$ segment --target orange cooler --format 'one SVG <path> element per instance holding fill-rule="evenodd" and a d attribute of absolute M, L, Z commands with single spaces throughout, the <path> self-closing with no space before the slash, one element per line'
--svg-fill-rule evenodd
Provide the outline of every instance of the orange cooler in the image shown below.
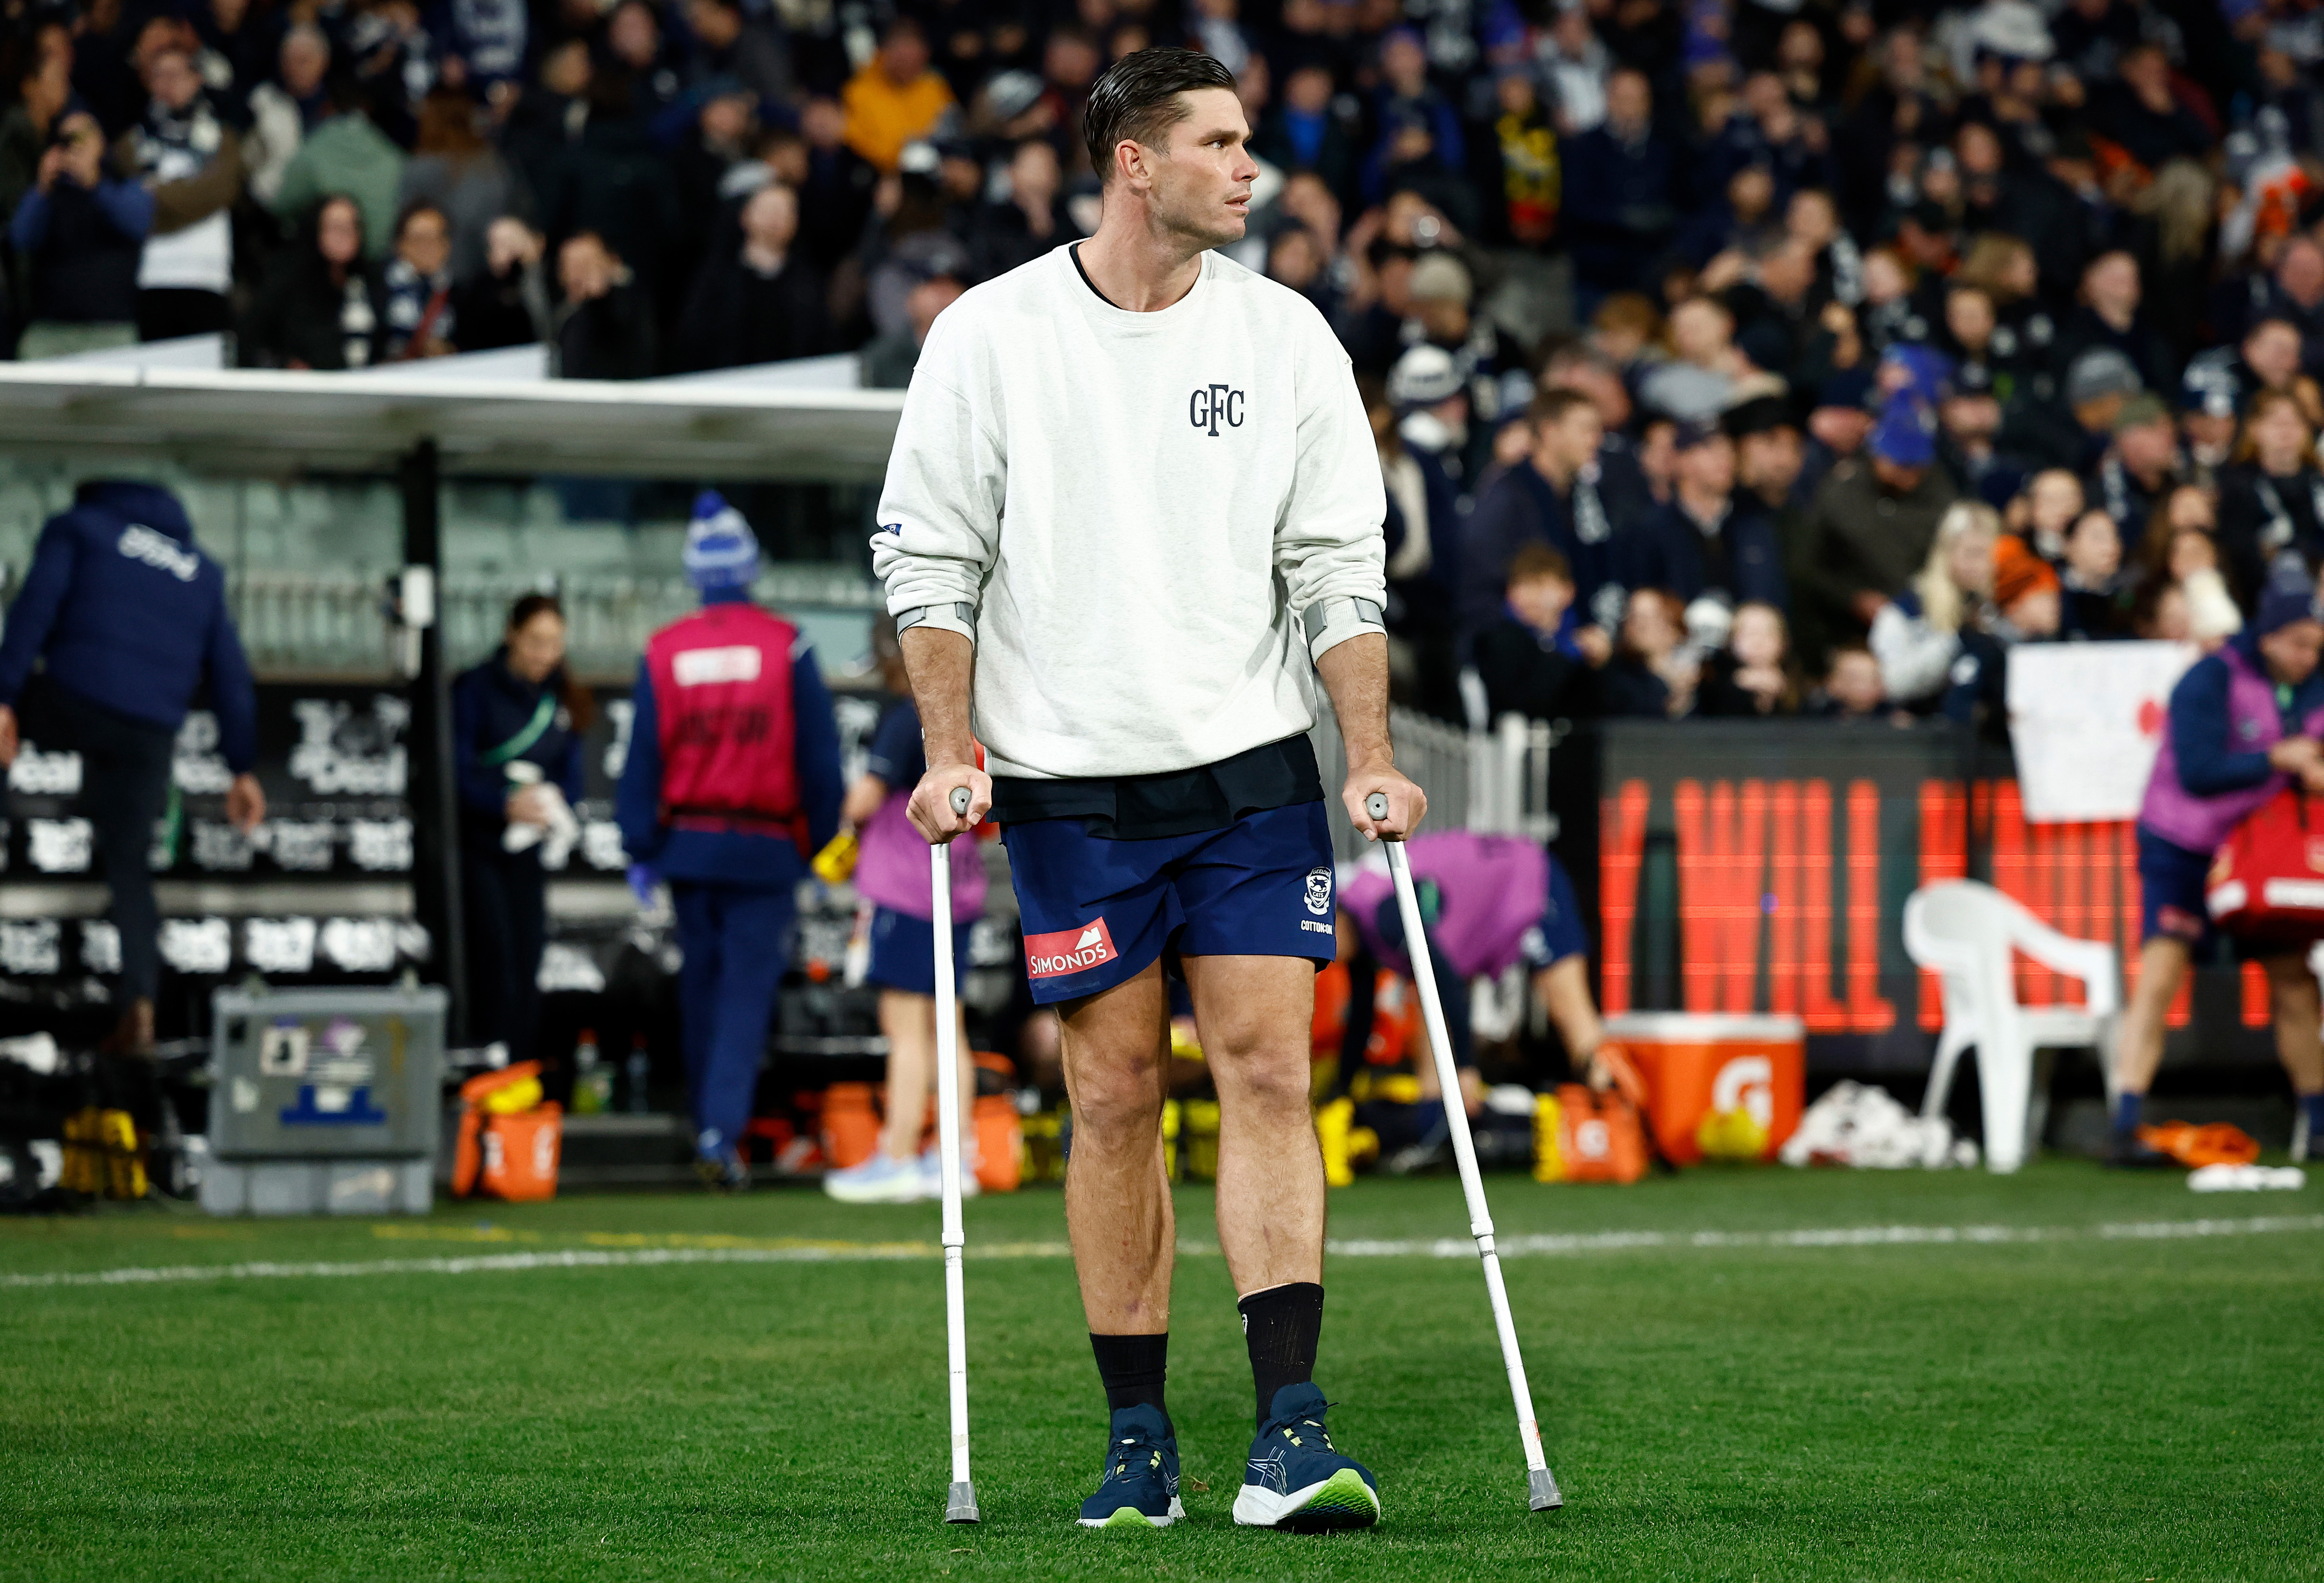
<path fill-rule="evenodd" d="M 1642 1012 L 1618 1014 L 1606 1019 L 1606 1040 L 1628 1053 L 1647 1085 L 1649 1121 L 1662 1152 L 1675 1164 L 1692 1164 L 1707 1159 L 1769 1161 L 1799 1125 L 1804 1103 L 1804 1026 L 1793 1017 Z"/>

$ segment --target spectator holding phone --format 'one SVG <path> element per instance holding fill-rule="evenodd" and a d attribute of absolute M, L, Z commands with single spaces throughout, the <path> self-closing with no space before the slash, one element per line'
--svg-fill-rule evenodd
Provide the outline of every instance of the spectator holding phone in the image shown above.
<path fill-rule="evenodd" d="M 154 195 L 141 183 L 122 179 L 108 169 L 104 136 L 93 115 L 76 109 L 57 121 L 53 139 L 41 155 L 33 188 L 21 199 L 10 225 L 11 240 L 29 268 L 29 321 L 17 356 L 29 361 L 135 344 L 139 261 L 154 214 Z"/>

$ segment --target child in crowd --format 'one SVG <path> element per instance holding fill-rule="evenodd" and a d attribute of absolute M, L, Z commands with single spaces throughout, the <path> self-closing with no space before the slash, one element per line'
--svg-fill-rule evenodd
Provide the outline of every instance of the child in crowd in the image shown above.
<path fill-rule="evenodd" d="M 1879 664 L 1868 648 L 1860 643 L 1841 644 L 1832 651 L 1829 671 L 1811 712 L 1841 722 L 1858 722 L 1881 718 L 1889 712 Z"/>
<path fill-rule="evenodd" d="M 1800 686 L 1793 667 L 1788 628 L 1783 613 L 1772 604 L 1751 601 L 1736 610 L 1727 645 L 1705 667 L 1697 712 L 1704 716 L 1763 718 L 1797 713 L 1800 703 Z"/>
<path fill-rule="evenodd" d="M 1477 635 L 1473 644 L 1473 665 L 1484 688 L 1489 721 L 1510 712 L 1545 721 L 1589 713 L 1594 690 L 1592 675 L 1576 641 L 1571 614 L 1577 588 L 1570 565 L 1563 553 L 1544 544 L 1529 544 L 1519 549 L 1509 563 L 1503 617 Z"/>
<path fill-rule="evenodd" d="M 2062 557 L 2067 530 L 2083 512 L 2085 499 L 2080 481 L 2071 471 L 2052 468 L 2037 474 L 2013 508 L 2011 524 L 2044 559 L 2055 562 Z"/>
<path fill-rule="evenodd" d="M 1675 596 L 1662 589 L 1646 588 L 1631 592 L 1625 612 L 1619 649 L 1600 676 L 1606 712 L 1609 715 L 1680 719 L 1692 713 L 1699 668 L 1686 648 L 1683 610 Z"/>
<path fill-rule="evenodd" d="M 2123 550 L 2121 533 L 2110 514 L 2093 508 L 2078 515 L 2065 537 L 2061 574 L 2062 612 L 2061 628 L 2065 636 L 2102 640 L 2121 636 L 2127 626 L 2126 590 L 2122 574 Z"/>

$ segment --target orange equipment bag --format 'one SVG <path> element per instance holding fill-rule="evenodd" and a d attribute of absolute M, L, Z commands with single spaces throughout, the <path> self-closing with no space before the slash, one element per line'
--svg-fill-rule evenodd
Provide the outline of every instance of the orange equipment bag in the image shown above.
<path fill-rule="evenodd" d="M 2217 851 L 2205 885 L 2207 908 L 2218 927 L 2239 936 L 2292 943 L 2324 937 L 2324 810 L 2310 810 L 2311 798 L 2289 787 L 2241 820 Z"/>
<path fill-rule="evenodd" d="M 1647 1145 L 1637 1109 L 1618 1091 L 1600 1094 L 1582 1084 L 1563 1084 L 1557 1089 L 1556 1166 L 1554 1179 L 1569 1182 L 1634 1183 L 1647 1170 Z"/>
<path fill-rule="evenodd" d="M 2240 1165 L 2256 1163 L 2261 1151 L 2258 1142 L 2231 1124 L 2194 1125 L 2174 1120 L 2160 1126 L 2142 1126 L 2136 1130 L 2139 1140 L 2191 1169 L 2219 1164 Z"/>
<path fill-rule="evenodd" d="M 1674 1165 L 1696 1164 L 1706 1159 L 1768 1162 L 1798 1126 L 1804 1108 L 1804 1032 L 1798 1019 L 1784 1017 L 1647 1012 L 1616 1015 L 1607 1020 L 1608 1036 L 1636 1064 L 1650 1097 L 1644 1107 L 1661 1154 Z"/>
<path fill-rule="evenodd" d="M 554 1198 L 561 1146 L 561 1106 L 542 1101 L 539 1062 L 526 1062 L 470 1079 L 461 1089 L 463 1106 L 456 1143 L 452 1192 L 464 1198 L 478 1192 L 510 1201 L 531 1201 Z"/>

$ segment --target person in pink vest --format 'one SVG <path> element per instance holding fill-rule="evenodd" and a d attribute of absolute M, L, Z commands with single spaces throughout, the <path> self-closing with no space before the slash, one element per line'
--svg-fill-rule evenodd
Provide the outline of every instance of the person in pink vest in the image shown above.
<path fill-rule="evenodd" d="M 860 831 L 861 848 L 853 882 L 870 914 L 859 925 L 869 937 L 865 980 L 880 987 L 880 1025 L 888 1043 L 885 1118 L 881 1148 L 859 1164 L 825 1175 L 825 1192 L 847 1202 L 905 1202 L 940 1197 L 937 1150 L 919 1146 L 936 1075 L 936 1011 L 930 847 L 906 817 L 906 807 L 927 766 L 918 714 L 911 697 L 892 618 L 883 613 L 874 618 L 873 649 L 892 697 L 869 744 L 864 771 L 848 790 L 842 818 Z M 973 838 L 949 842 L 954 989 L 965 979 L 971 925 L 982 912 L 988 885 L 978 842 Z M 960 1013 L 959 1052 L 964 1148 L 964 1192 L 974 1193 L 973 1108 L 976 1085 L 964 1011 Z"/>
<path fill-rule="evenodd" d="M 1526 964 L 1531 989 L 1562 1037 L 1576 1074 L 1588 1074 L 1603 1036 L 1603 1026 L 1589 988 L 1586 925 L 1568 877 L 1547 849 L 1526 838 L 1454 830 L 1414 837 L 1406 848 L 1467 1107 L 1473 1116 L 1481 1109 L 1482 1091 L 1471 1054 L 1467 985 L 1471 979 L 1497 977 L 1517 962 Z M 1369 986 L 1366 959 L 1408 978 L 1412 972 L 1400 911 L 1383 858 L 1369 858 L 1340 888 L 1338 926 L 1342 960 L 1350 962 L 1355 983 Z M 1369 988 L 1351 998 L 1341 1071 L 1351 1075 L 1370 1029 Z M 1389 1169 L 1402 1173 L 1431 1163 L 1448 1138 L 1440 1117 L 1434 1117 L 1414 1146 L 1391 1160 Z M 1413 1053 L 1424 1107 L 1434 1109 L 1441 1093 L 1432 1059 L 1423 1047 Z"/>
<path fill-rule="evenodd" d="M 657 631 L 648 644 L 636 683 L 631 738 L 616 795 L 616 819 L 641 893 L 656 873 L 669 883 L 683 958 L 679 985 L 684 1050 L 700 1173 L 710 1186 L 736 1191 L 749 1184 L 740 1143 L 748 1119 L 777 991 L 788 962 L 796 885 L 807 870 L 807 857 L 837 832 L 842 787 L 838 739 L 830 695 L 807 640 L 794 624 L 751 602 L 760 548 L 744 519 L 713 491 L 698 497 L 683 552 L 686 575 L 702 592 L 703 608 Z"/>
<path fill-rule="evenodd" d="M 2165 732 L 2137 821 L 2137 869 L 2142 888 L 2143 937 L 2138 980 L 2122 1022 L 2115 1058 L 2117 1099 L 2108 1163 L 2133 1168 L 2175 1164 L 2137 1138 L 2144 1098 L 2163 1054 L 2166 1013 L 2197 956 L 2209 957 L 2219 943 L 2205 905 L 2205 879 L 2217 849 L 2241 821 L 2297 780 L 2311 791 L 2324 791 L 2324 613 L 2303 574 L 2264 592 L 2254 621 L 2228 646 L 2193 665 L 2172 691 Z M 2301 948 L 2277 948 L 2261 959 L 2268 973 L 2279 1054 L 2301 1107 L 2301 1141 L 2309 1158 L 2324 1152 L 2324 1039 L 2319 1039 L 2319 994 Z"/>

